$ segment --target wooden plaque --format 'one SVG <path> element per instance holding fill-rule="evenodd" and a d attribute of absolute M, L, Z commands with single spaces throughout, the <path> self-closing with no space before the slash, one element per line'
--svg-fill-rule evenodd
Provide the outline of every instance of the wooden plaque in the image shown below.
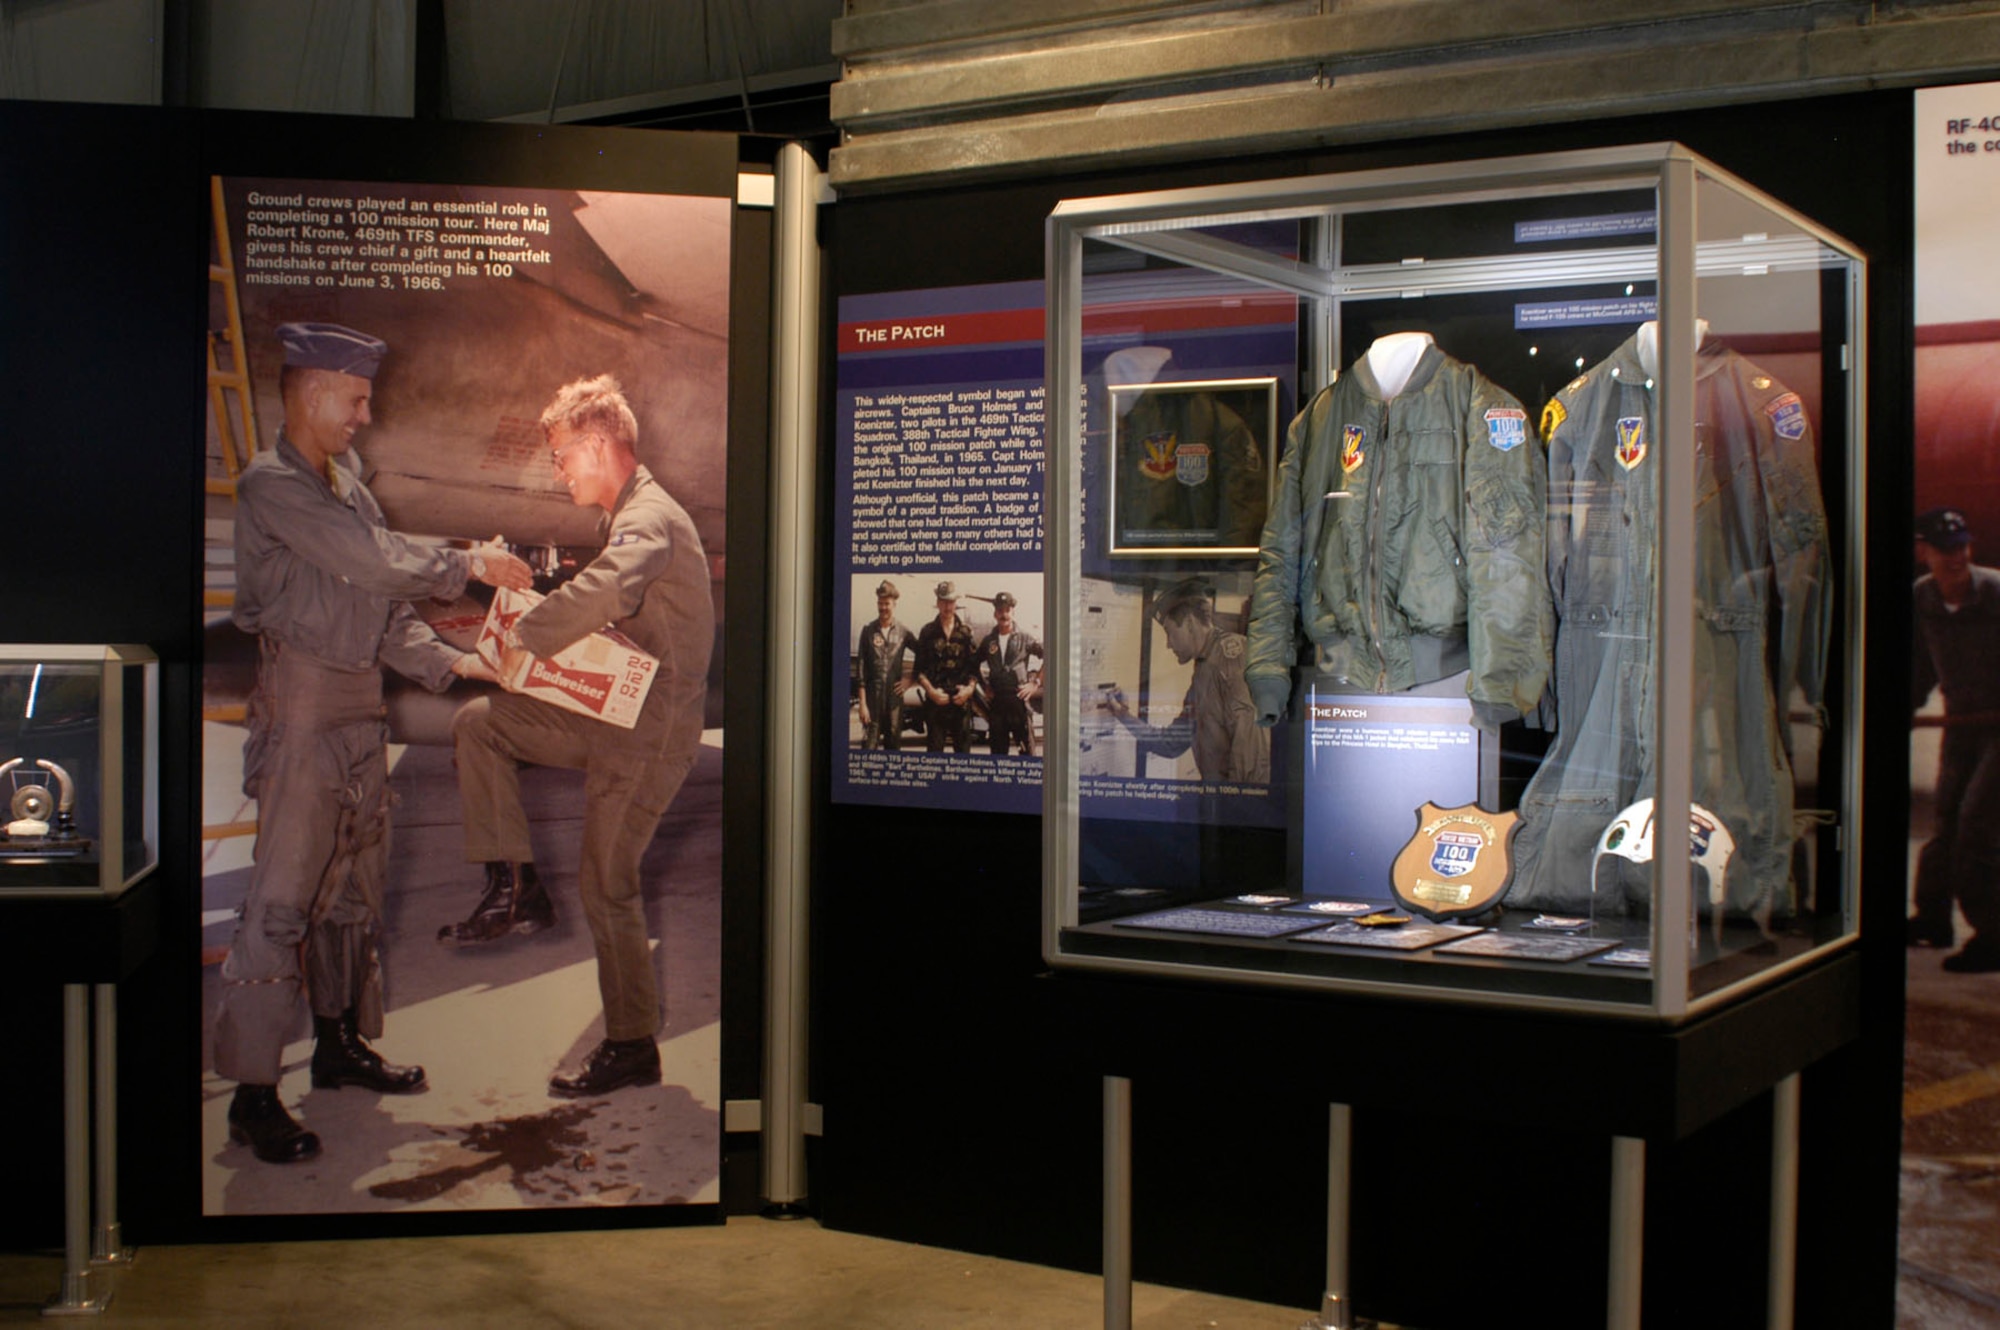
<path fill-rule="evenodd" d="M 1471 804 L 1446 810 L 1427 802 L 1416 811 L 1417 831 L 1391 864 L 1391 887 L 1396 900 L 1406 908 L 1438 921 L 1476 916 L 1498 905 L 1511 884 L 1514 869 L 1510 845 L 1520 823 L 1516 812 L 1492 813 Z"/>

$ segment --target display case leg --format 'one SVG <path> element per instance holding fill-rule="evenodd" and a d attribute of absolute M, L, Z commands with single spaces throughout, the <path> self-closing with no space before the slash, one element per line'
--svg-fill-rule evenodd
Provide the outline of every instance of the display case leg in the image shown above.
<path fill-rule="evenodd" d="M 116 1099 L 117 1029 L 116 985 L 97 984 L 93 996 L 94 1119 L 93 1124 L 95 1160 L 94 1175 L 95 1197 L 91 1258 L 93 1265 L 129 1265 L 134 1252 L 123 1245 L 117 1198 L 117 1130 Z"/>
<path fill-rule="evenodd" d="M 1351 1170 L 1352 1152 L 1352 1106 L 1333 1102 L 1329 1109 L 1329 1156 L 1327 1214 L 1326 1276 L 1319 1319 L 1310 1324 L 1316 1330 L 1354 1330 L 1349 1278 Z"/>
<path fill-rule="evenodd" d="M 1771 1200 L 1767 1318 L 1768 1330 L 1793 1330 L 1795 1309 L 1794 1305 L 1797 1244 L 1797 1198 L 1799 1171 L 1800 1075 L 1795 1072 L 1779 1081 L 1773 1093 Z"/>
<path fill-rule="evenodd" d="M 63 1103 L 64 1127 L 65 1265 L 60 1292 L 42 1309 L 45 1316 L 101 1313 L 109 1298 L 92 1298 L 89 1258 L 90 1156 L 90 1079 L 89 985 L 65 984 L 63 991 Z"/>
<path fill-rule="evenodd" d="M 1609 1229 L 1609 1267 L 1607 1325 L 1610 1330 L 1640 1330 L 1643 1253 L 1643 1222 L 1646 1152 L 1643 1139 L 1613 1137 Z"/>
<path fill-rule="evenodd" d="M 1132 1323 L 1131 1186 L 1131 1081 L 1127 1077 L 1105 1076 L 1103 1084 L 1103 1262 L 1104 1330 L 1130 1330 Z"/>

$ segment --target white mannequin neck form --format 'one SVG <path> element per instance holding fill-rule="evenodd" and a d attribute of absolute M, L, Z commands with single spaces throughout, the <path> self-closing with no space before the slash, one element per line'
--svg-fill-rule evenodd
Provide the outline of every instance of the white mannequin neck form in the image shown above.
<path fill-rule="evenodd" d="M 1165 348 L 1144 345 L 1122 348 L 1106 356 L 1103 368 L 1104 381 L 1107 385 L 1117 387 L 1136 387 L 1154 383 L 1172 357 L 1172 352 Z M 1120 417 L 1127 415 L 1138 399 L 1138 393 L 1115 395 L 1113 399 Z"/>
<path fill-rule="evenodd" d="M 1659 373 L 1658 321 L 1648 320 L 1640 325 L 1636 335 L 1638 357 L 1642 367 L 1648 376 L 1656 379 Z M 1707 320 L 1698 318 L 1694 321 L 1695 345 L 1697 349 L 1703 344 L 1710 326 Z"/>
<path fill-rule="evenodd" d="M 1434 343 L 1429 333 L 1407 332 L 1386 335 L 1376 340 L 1364 354 L 1370 371 L 1385 401 L 1396 397 L 1407 384 L 1424 352 Z"/>

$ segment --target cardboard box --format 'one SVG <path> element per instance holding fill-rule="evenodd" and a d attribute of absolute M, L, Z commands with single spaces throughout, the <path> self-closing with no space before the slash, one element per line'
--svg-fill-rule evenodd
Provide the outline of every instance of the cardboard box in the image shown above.
<path fill-rule="evenodd" d="M 657 670 L 658 660 L 623 635 L 608 629 L 594 632 L 548 659 L 505 644 L 505 633 L 525 613 L 544 598 L 538 593 L 498 587 L 474 649 L 501 677 L 503 687 L 513 692 L 628 729 L 633 728 Z"/>

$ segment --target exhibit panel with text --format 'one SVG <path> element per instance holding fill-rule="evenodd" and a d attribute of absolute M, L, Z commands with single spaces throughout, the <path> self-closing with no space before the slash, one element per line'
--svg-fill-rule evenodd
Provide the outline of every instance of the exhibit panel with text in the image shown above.
<path fill-rule="evenodd" d="M 840 303 L 835 427 L 833 792 L 835 801 L 1038 813 L 1042 746 L 1046 447 L 1042 283 L 1020 282 L 843 297 Z M 1112 271 L 1094 275 L 1086 349 L 1093 454 L 1090 613 L 1092 721 L 1103 733 L 1085 798 L 1096 815 L 1146 821 L 1212 821 L 1220 804 L 1278 821 L 1270 780 L 1204 780 L 1184 745 L 1147 741 L 1147 727 L 1170 730 L 1185 705 L 1191 670 L 1175 661 L 1151 612 L 1157 595 L 1197 574 L 1208 577 L 1241 620 L 1283 423 L 1296 407 L 1290 387 L 1297 374 L 1297 302 L 1266 297 L 1230 306 L 1188 287 L 1185 273 Z"/>

